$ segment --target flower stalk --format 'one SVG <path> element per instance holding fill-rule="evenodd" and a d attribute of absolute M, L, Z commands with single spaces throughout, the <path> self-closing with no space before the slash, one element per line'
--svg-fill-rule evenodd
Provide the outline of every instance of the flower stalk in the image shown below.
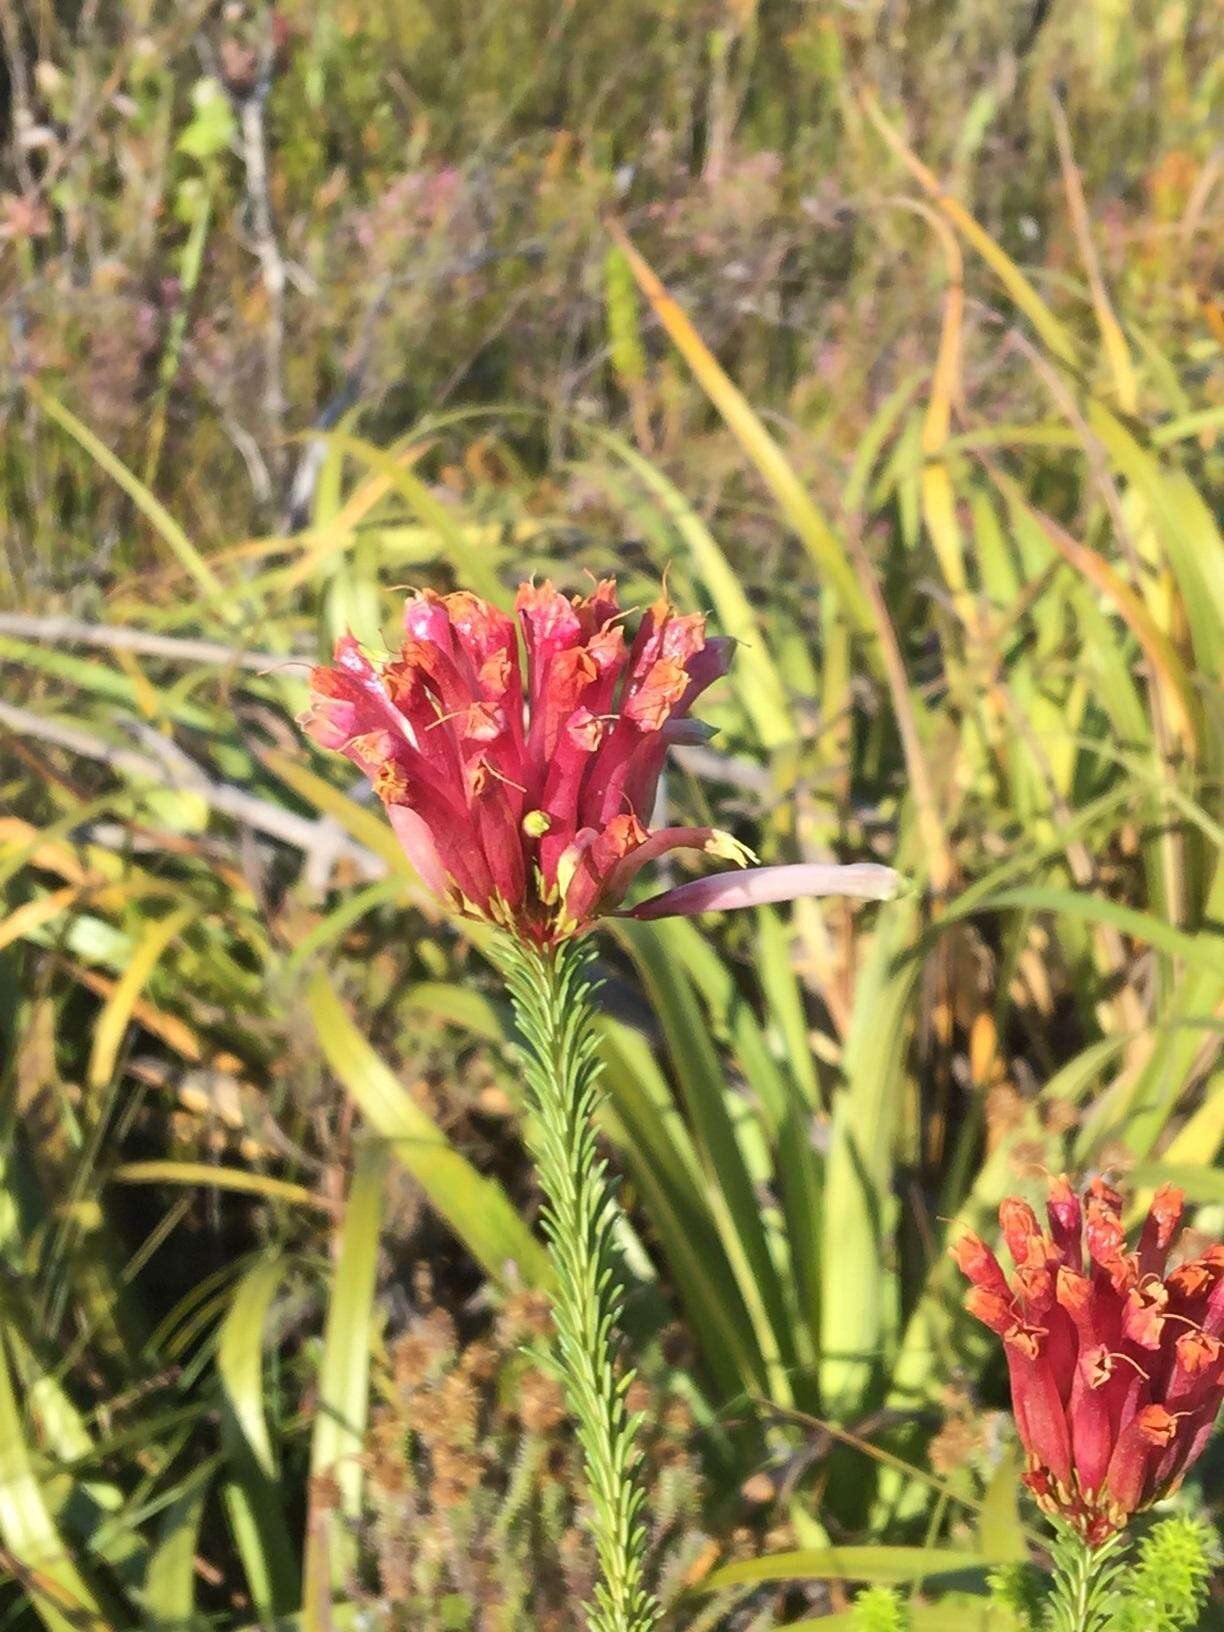
<path fill-rule="evenodd" d="M 1113 1620 L 1118 1579 L 1123 1569 L 1129 1538 L 1123 1530 L 1116 1532 L 1100 1545 L 1093 1547 L 1068 1525 L 1058 1524 L 1059 1536 L 1052 1548 L 1053 1586 L 1045 1620 L 1050 1632 L 1108 1632 Z"/>
<path fill-rule="evenodd" d="M 664 595 L 645 610 L 628 636 L 614 581 L 605 579 L 586 594 L 565 596 L 549 582 L 520 584 L 513 617 L 468 592 L 413 594 L 405 604 L 402 641 L 385 662 L 374 662 L 348 633 L 338 638 L 332 664 L 315 666 L 303 726 L 320 746 L 345 755 L 369 780 L 405 853 L 427 888 L 455 915 L 493 925 L 519 1022 L 526 1078 L 535 1111 L 535 1157 L 545 1199 L 543 1223 L 556 1268 L 554 1299 L 557 1361 L 586 1465 L 600 1578 L 587 1613 L 590 1632 L 652 1632 L 659 1616 L 645 1581 L 645 1532 L 636 1421 L 625 1399 L 633 1373 L 618 1368 L 619 1287 L 611 1238 L 617 1211 L 593 1129 L 599 1089 L 584 935 L 614 913 L 646 919 L 752 906 L 817 894 L 886 901 L 902 887 L 900 876 L 881 864 L 809 862 L 763 867 L 733 835 L 707 826 L 652 826 L 657 791 L 670 747 L 707 740 L 708 730 L 688 714 L 693 704 L 730 665 L 732 641 L 708 635 L 702 614 L 679 614 Z M 732 863 L 734 870 L 688 881 L 634 905 L 624 905 L 642 870 L 677 849 Z"/>
<path fill-rule="evenodd" d="M 557 1365 L 584 1459 L 590 1502 L 588 1525 L 598 1560 L 600 1578 L 586 1613 L 591 1632 L 651 1632 L 657 1623 L 657 1606 L 645 1583 L 645 1535 L 638 1440 L 639 1420 L 628 1410 L 627 1395 L 634 1373 L 619 1365 L 618 1322 L 623 1299 L 612 1237 L 617 1205 L 597 1148 L 594 1118 L 601 1098 L 587 949 L 576 941 L 543 948 L 505 937 L 498 948 L 521 1031 L 523 1068 L 534 1112 L 534 1156 L 545 1200 L 542 1221 L 557 1272 L 553 1294 Z"/>

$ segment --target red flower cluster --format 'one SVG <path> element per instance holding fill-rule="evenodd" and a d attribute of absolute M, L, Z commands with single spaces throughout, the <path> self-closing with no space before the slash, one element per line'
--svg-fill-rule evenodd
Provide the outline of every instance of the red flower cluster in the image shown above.
<path fill-rule="evenodd" d="M 568 598 L 548 584 L 519 586 L 516 606 L 527 661 L 526 710 L 516 621 L 470 593 L 417 593 L 406 603 L 403 645 L 390 661 L 375 669 L 350 635 L 337 641 L 334 667 L 317 667 L 311 677 L 312 703 L 302 723 L 320 745 L 342 752 L 370 778 L 411 861 L 429 887 L 457 910 L 501 924 L 543 945 L 575 933 L 622 896 L 642 865 L 678 845 L 699 848 L 742 862 L 748 857 L 730 838 L 705 827 L 646 831 L 667 749 L 672 743 L 704 741 L 704 729 L 685 719 L 693 700 L 728 667 L 731 641 L 708 638 L 700 615 L 678 616 L 664 598 L 650 608 L 628 644 L 613 581 L 603 581 L 588 596 Z"/>
<path fill-rule="evenodd" d="M 1100 1545 L 1135 1513 L 1173 1490 L 1208 1441 L 1224 1392 L 1224 1246 L 1216 1245 L 1166 1273 L 1166 1261 L 1181 1218 L 1183 1194 L 1169 1185 L 1157 1192 L 1135 1250 L 1128 1252 L 1119 1194 L 1098 1178 L 1080 1201 L 1063 1177 L 1050 1184 L 1047 1235 L 1027 1202 L 1009 1197 L 1000 1207 L 1000 1223 L 1016 1272 L 1010 1283 L 993 1252 L 969 1231 L 951 1249 L 960 1268 L 972 1282 L 965 1306 L 1004 1340 L 1016 1424 L 1028 1458 L 1026 1481 L 1044 1510 L 1065 1519 L 1090 1545 Z"/>
<path fill-rule="evenodd" d="M 567 598 L 548 583 L 519 585 L 516 621 L 471 593 L 418 592 L 405 605 L 403 643 L 391 660 L 375 668 L 349 634 L 337 641 L 333 665 L 311 670 L 311 704 L 301 723 L 321 746 L 343 753 L 370 779 L 411 862 L 427 886 L 457 912 L 495 923 L 536 944 L 549 945 L 579 933 L 621 901 L 640 868 L 671 849 L 690 847 L 744 867 L 753 857 L 731 835 L 709 827 L 647 828 L 669 746 L 706 741 L 709 730 L 686 717 L 694 700 L 728 668 L 732 641 L 707 637 L 702 615 L 678 615 L 664 597 L 651 606 L 627 643 L 614 580 L 604 580 L 589 595 Z M 633 916 L 685 915 L 820 894 L 886 900 L 901 886 L 897 873 L 879 864 L 802 863 L 691 881 L 632 908 Z M 523 685 L 519 635 L 527 672 Z"/>

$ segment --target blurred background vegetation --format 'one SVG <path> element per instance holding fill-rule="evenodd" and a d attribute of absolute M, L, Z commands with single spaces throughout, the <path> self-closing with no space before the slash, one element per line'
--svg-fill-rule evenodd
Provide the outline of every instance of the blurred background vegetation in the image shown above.
<path fill-rule="evenodd" d="M 376 648 L 393 638 L 403 584 L 467 585 L 504 600 L 520 577 L 618 573 L 631 601 L 669 589 L 743 642 L 732 677 L 710 696 L 716 744 L 680 753 L 667 804 L 731 828 L 766 859 L 882 858 L 915 880 L 914 895 L 880 910 L 825 903 L 601 935 L 608 1153 L 623 1178 L 629 1328 L 646 1413 L 657 1586 L 677 1625 L 757 1631 L 841 1615 L 861 1582 L 907 1583 L 918 1627 L 993 1627 L 982 1572 L 1031 1546 L 998 1356 L 960 1319 L 947 1233 L 1063 1167 L 1182 1182 L 1207 1233 L 1224 1224 L 1224 548 L 1218 520 L 1224 461 L 1224 22 L 1212 0 L 843 0 L 285 0 L 284 5 L 14 0 L 0 8 L 0 530 L 0 1115 L 0 1610 L 13 1628 L 384 1627 L 440 1632 L 571 1631 L 589 1576 L 571 1439 L 546 1366 L 547 1298 L 503 996 L 471 935 L 432 908 L 345 764 L 314 754 L 295 729 L 307 665 L 347 626 Z M 1220 1516 L 1219 1445 L 1179 1500 Z"/>

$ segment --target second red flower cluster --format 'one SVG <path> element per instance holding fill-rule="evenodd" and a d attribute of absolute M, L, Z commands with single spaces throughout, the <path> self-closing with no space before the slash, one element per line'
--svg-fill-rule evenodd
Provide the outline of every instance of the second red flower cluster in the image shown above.
<path fill-rule="evenodd" d="M 1080 1199 L 1062 1177 L 1050 1186 L 1047 1233 L 1026 1201 L 1009 1197 L 999 1209 L 1004 1239 L 1016 1268 L 1010 1281 L 993 1252 L 971 1231 L 961 1236 L 951 1250 L 972 1284 L 965 1306 L 1002 1338 L 1009 1370 L 1014 1414 L 1028 1462 L 1026 1481 L 1044 1510 L 1063 1519 L 1094 1547 L 1126 1524 L 1132 1514 L 1172 1491 L 1207 1443 L 1224 1394 L 1224 1245 L 1215 1245 L 1166 1269 L 1182 1216 L 1183 1194 L 1169 1185 L 1157 1192 L 1134 1249 L 1128 1249 L 1120 1193 L 1098 1178 Z"/>

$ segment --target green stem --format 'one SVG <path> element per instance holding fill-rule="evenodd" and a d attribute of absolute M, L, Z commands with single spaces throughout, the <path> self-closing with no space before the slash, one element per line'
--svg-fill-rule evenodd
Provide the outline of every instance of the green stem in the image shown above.
<path fill-rule="evenodd" d="M 522 1036 L 525 1073 L 535 1112 L 534 1155 L 545 1200 L 543 1223 L 557 1273 L 553 1296 L 557 1360 L 584 1459 L 590 1499 L 589 1525 L 601 1574 L 586 1615 L 591 1632 L 651 1632 L 657 1623 L 657 1607 L 645 1584 L 645 1530 L 639 1481 L 638 1419 L 629 1413 L 626 1396 L 633 1374 L 616 1366 L 620 1344 L 617 1326 L 623 1296 L 617 1276 L 612 1234 L 617 1209 L 597 1147 L 594 1120 L 601 1096 L 586 952 L 572 942 L 548 950 L 503 943 L 503 961 Z"/>

